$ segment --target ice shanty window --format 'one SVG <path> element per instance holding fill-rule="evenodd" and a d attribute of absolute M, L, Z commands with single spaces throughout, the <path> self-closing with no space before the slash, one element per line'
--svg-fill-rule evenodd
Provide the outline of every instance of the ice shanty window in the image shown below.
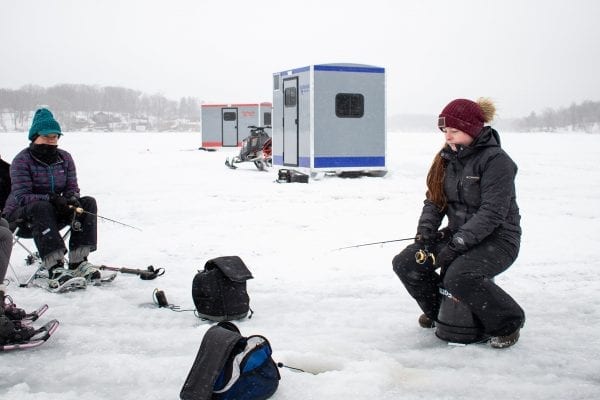
<path fill-rule="evenodd" d="M 336 116 L 340 118 L 361 118 L 364 114 L 364 97 L 362 94 L 354 93 L 337 93 L 335 100 L 335 108 Z"/>
<path fill-rule="evenodd" d="M 284 94 L 284 105 L 287 107 L 295 107 L 297 104 L 297 91 L 296 87 L 290 87 L 285 89 Z"/>
<path fill-rule="evenodd" d="M 224 112 L 223 115 L 223 120 L 226 121 L 235 121 L 236 119 L 236 113 L 234 112 Z"/>

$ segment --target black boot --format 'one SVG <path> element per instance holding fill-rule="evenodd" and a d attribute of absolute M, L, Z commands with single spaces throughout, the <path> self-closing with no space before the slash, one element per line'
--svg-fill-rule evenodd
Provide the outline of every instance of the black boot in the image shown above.
<path fill-rule="evenodd" d="M 16 307 L 11 297 L 3 294 L 1 298 L 3 310 L 4 315 L 9 319 L 14 321 L 18 321 L 24 318 L 27 313 L 23 309 Z"/>
<path fill-rule="evenodd" d="M 429 318 L 427 315 L 423 314 L 418 318 L 419 325 L 423 328 L 434 328 L 435 326 L 435 321 Z"/>
<path fill-rule="evenodd" d="M 26 325 L 22 325 L 19 321 L 12 321 L 4 315 L 0 315 L 0 345 L 23 343 L 28 341 L 31 337 L 35 335 L 36 331 L 34 328 Z"/>
<path fill-rule="evenodd" d="M 101 278 L 101 274 L 98 268 L 87 260 L 85 257 L 84 260 L 80 262 L 74 263 L 69 263 L 69 270 L 73 272 L 74 276 L 81 277 L 85 278 L 88 282 L 98 280 Z"/>
<path fill-rule="evenodd" d="M 49 274 L 48 281 L 49 287 L 56 288 L 74 277 L 73 273 L 69 270 L 64 268 L 63 261 L 49 268 L 48 273 Z"/>

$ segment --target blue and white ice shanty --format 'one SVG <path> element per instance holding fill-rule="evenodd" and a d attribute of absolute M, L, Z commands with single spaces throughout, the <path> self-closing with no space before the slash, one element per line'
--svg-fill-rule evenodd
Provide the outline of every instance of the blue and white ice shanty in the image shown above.
<path fill-rule="evenodd" d="M 248 136 L 250 132 L 249 126 L 271 126 L 272 105 L 269 101 L 260 103 L 230 104 L 201 104 L 202 147 L 218 147 L 239 146 L 244 138 Z M 270 133 L 268 129 L 265 132 Z"/>
<path fill-rule="evenodd" d="M 273 73 L 273 112 L 272 135 L 273 162 L 274 166 L 296 167 L 299 171 L 315 175 L 320 172 L 349 173 L 362 173 L 375 176 L 383 176 L 386 172 L 386 121 L 385 68 L 361 64 L 320 64 Z"/>

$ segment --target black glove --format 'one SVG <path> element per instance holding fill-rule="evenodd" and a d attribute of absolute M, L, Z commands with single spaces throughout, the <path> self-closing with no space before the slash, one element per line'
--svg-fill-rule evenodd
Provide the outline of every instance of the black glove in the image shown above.
<path fill-rule="evenodd" d="M 443 274 L 447 268 L 461 253 L 457 251 L 454 247 L 452 243 L 450 243 L 442 248 L 438 253 L 436 257 L 436 265 L 440 267 Z"/>
<path fill-rule="evenodd" d="M 452 236 L 452 231 L 447 227 L 435 232 L 426 231 L 418 233 L 415 238 L 415 242 L 424 245 L 430 245 L 434 244 L 439 241 L 442 241 L 448 239 Z"/>
<path fill-rule="evenodd" d="M 445 227 L 437 232 L 436 234 L 439 241 L 447 240 L 452 237 L 453 233 L 451 229 L 449 227 Z"/>
<path fill-rule="evenodd" d="M 436 237 L 436 233 L 430 232 L 432 231 L 427 230 L 427 231 L 418 232 L 415 237 L 415 243 L 417 243 L 423 245 L 429 245 L 435 242 Z"/>
<path fill-rule="evenodd" d="M 81 206 L 81 204 L 76 196 L 72 195 L 73 196 L 68 197 L 67 202 L 68 205 L 76 208 L 80 208 Z"/>
<path fill-rule="evenodd" d="M 54 207 L 57 213 L 58 214 L 62 216 L 67 215 L 71 212 L 67 198 L 64 197 L 55 193 L 50 193 L 49 196 L 49 200 L 50 202 Z"/>

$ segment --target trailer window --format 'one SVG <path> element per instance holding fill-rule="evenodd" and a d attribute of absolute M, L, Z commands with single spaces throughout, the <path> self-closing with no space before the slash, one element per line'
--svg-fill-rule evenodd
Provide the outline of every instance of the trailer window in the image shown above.
<path fill-rule="evenodd" d="M 223 120 L 226 121 L 235 121 L 236 119 L 236 113 L 234 112 L 224 112 L 223 115 Z"/>
<path fill-rule="evenodd" d="M 279 90 L 279 75 L 273 75 L 273 86 L 274 90 Z"/>
<path fill-rule="evenodd" d="M 297 91 L 296 87 L 290 87 L 285 89 L 284 94 L 284 105 L 287 107 L 295 107 L 297 104 Z"/>
<path fill-rule="evenodd" d="M 263 116 L 263 121 L 264 125 L 271 125 L 271 112 L 265 112 Z"/>
<path fill-rule="evenodd" d="M 335 100 L 335 108 L 336 116 L 340 118 L 361 118 L 364 114 L 364 97 L 362 94 L 354 93 L 337 93 Z"/>

